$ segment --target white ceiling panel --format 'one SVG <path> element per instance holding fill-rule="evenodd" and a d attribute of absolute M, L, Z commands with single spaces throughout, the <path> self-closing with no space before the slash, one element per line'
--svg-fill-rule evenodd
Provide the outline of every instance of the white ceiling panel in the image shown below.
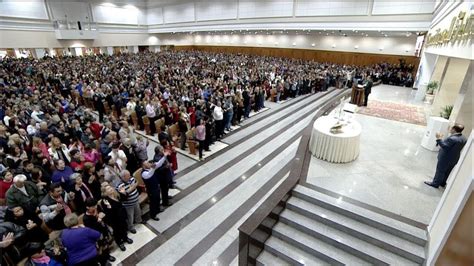
<path fill-rule="evenodd" d="M 354 1 L 335 1 L 313 0 L 298 0 L 296 3 L 295 16 L 330 16 L 353 15 L 367 15 L 368 5 L 369 5 L 368 0 Z"/>
<path fill-rule="evenodd" d="M 270 17 L 287 17 L 293 15 L 293 1 L 283 0 L 284 1 L 278 0 L 269 0 L 255 1 L 245 0 L 243 1 L 239 1 L 239 18 L 247 18 Z"/>
<path fill-rule="evenodd" d="M 185 3 L 183 4 L 168 6 L 163 7 L 163 11 L 164 23 L 171 23 L 190 22 L 195 21 L 195 16 L 194 3 Z"/>
<path fill-rule="evenodd" d="M 47 14 L 45 2 L 40 0 L 30 1 L 26 2 L 22 1 L 0 1 L 0 16 L 9 17 L 13 17 L 33 19 L 49 19 Z"/>
<path fill-rule="evenodd" d="M 400 1 L 378 0 L 374 0 L 373 8 L 372 13 L 374 15 L 381 15 L 404 14 L 428 14 L 433 12 L 436 2 L 435 0 Z"/>
<path fill-rule="evenodd" d="M 218 2 L 214 1 L 200 1 L 196 2 L 196 19 L 199 21 L 212 20 L 235 19 L 237 18 L 238 5 L 236 0 L 231 0 L 229 1 L 222 1 Z"/>

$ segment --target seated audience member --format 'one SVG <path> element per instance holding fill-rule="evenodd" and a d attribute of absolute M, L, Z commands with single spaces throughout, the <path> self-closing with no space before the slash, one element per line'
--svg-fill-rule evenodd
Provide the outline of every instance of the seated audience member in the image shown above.
<path fill-rule="evenodd" d="M 0 225 L 0 240 L 1 238 L 0 247 L 0 254 L 2 257 L 1 265 L 17 265 L 22 259 L 26 257 L 23 250 L 28 241 L 26 237 L 26 229 L 13 223 L 9 222 L 2 222 Z"/>
<path fill-rule="evenodd" d="M 13 175 L 11 171 L 9 170 L 7 170 L 2 173 L 3 174 L 3 178 L 0 179 L 0 206 L 5 206 L 6 204 L 6 193 L 13 183 Z"/>
<path fill-rule="evenodd" d="M 29 244 L 25 249 L 25 253 L 28 254 L 28 261 L 24 264 L 27 266 L 60 266 L 64 265 L 60 262 L 55 260 L 55 258 L 47 255 L 44 244 L 39 242 L 32 242 L 34 243 L 29 243 Z"/>
<path fill-rule="evenodd" d="M 26 236 L 29 242 L 39 242 L 43 243 L 48 240 L 48 235 L 41 227 L 43 221 L 34 213 L 30 213 L 26 211 L 20 206 L 16 206 L 7 212 L 6 221 L 12 222 L 19 226 L 26 228 Z"/>
<path fill-rule="evenodd" d="M 63 218 L 66 229 L 62 230 L 61 239 L 62 243 L 66 249 L 68 257 L 67 261 L 68 265 L 83 266 L 97 265 L 98 261 L 97 255 L 97 243 L 101 236 L 100 232 L 85 226 L 79 223 L 77 214 L 71 213 Z"/>
<path fill-rule="evenodd" d="M 65 228 L 63 220 L 65 216 L 73 212 L 72 211 L 70 205 L 71 200 L 73 200 L 74 194 L 69 193 L 69 194 L 64 191 L 59 183 L 51 184 L 49 193 L 43 198 L 39 205 L 41 212 L 42 218 L 45 222 L 48 227 L 53 230 L 60 230 Z"/>
<path fill-rule="evenodd" d="M 128 170 L 123 170 L 121 173 L 121 178 L 122 182 L 117 186 L 117 191 L 121 194 L 123 206 L 124 206 L 127 213 L 127 217 L 128 217 L 127 221 L 129 233 L 130 232 L 134 234 L 136 233 L 134 226 L 135 223 L 141 223 L 142 221 L 141 217 L 142 213 L 139 203 L 139 193 L 137 189 L 138 184 L 134 177 L 133 178 Z"/>
<path fill-rule="evenodd" d="M 13 185 L 9 189 L 6 194 L 7 200 L 7 206 L 11 209 L 15 207 L 20 206 L 27 211 L 31 213 L 35 213 L 40 199 L 40 193 L 36 185 L 30 181 L 27 181 L 26 175 L 16 175 L 13 179 Z"/>
<path fill-rule="evenodd" d="M 127 233 L 128 229 L 127 222 L 127 213 L 120 199 L 119 193 L 110 185 L 106 185 L 103 189 L 103 197 L 101 201 L 101 208 L 105 214 L 105 218 L 104 219 L 105 223 L 111 227 L 113 231 L 113 236 L 117 244 L 122 251 L 126 250 L 124 243 L 132 244 L 133 240 L 127 237 Z"/>

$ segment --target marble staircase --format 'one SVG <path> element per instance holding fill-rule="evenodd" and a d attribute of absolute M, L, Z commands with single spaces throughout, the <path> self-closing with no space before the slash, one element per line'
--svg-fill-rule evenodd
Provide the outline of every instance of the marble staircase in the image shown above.
<path fill-rule="evenodd" d="M 285 208 L 268 217 L 260 226 L 258 230 L 270 237 L 261 237 L 263 249 L 256 260 L 257 265 L 406 265 L 423 265 L 425 261 L 425 247 L 427 239 L 425 230 L 410 225 L 372 211 L 319 192 L 304 186 L 299 185 L 294 188 L 286 202 L 281 204 Z M 259 242 L 259 234 L 255 234 L 254 242 Z"/>

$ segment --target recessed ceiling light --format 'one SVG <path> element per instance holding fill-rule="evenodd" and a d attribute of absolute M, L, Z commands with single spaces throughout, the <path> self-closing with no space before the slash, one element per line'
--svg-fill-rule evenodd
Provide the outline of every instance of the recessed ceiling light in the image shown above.
<path fill-rule="evenodd" d="M 312 43 L 311 46 L 314 47 L 315 45 L 315 43 Z"/>

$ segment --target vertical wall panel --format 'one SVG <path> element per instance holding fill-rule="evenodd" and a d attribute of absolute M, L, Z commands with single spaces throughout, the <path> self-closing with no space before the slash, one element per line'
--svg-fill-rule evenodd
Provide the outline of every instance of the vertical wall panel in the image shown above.
<path fill-rule="evenodd" d="M 163 24 L 163 12 L 161 7 L 156 7 L 158 8 L 151 8 L 147 10 L 147 21 L 148 25 L 161 24 Z"/>
<path fill-rule="evenodd" d="M 295 16 L 313 16 L 344 15 L 366 15 L 368 7 L 368 0 L 352 1 L 342 1 L 340 0 L 336 1 L 314 0 L 298 0 L 296 3 Z"/>
<path fill-rule="evenodd" d="M 51 9 L 53 19 L 58 20 L 65 20 L 67 15 L 68 21 L 88 21 L 90 17 L 89 4 L 84 2 L 79 2 L 57 1 L 49 1 L 48 3 Z"/>
<path fill-rule="evenodd" d="M 167 23 L 191 22 L 195 20 L 194 11 L 194 3 L 187 3 L 183 4 L 169 6 L 164 6 L 163 11 L 164 22 Z"/>
<path fill-rule="evenodd" d="M 200 21 L 207 20 L 237 19 L 238 4 L 236 0 L 212 1 L 205 0 L 207 1 L 196 1 L 196 20 Z"/>
<path fill-rule="evenodd" d="M 293 15 L 293 1 L 289 1 L 285 0 L 284 1 L 274 0 L 264 0 L 260 1 L 239 1 L 239 17 L 242 18 L 270 17 L 287 17 Z"/>

